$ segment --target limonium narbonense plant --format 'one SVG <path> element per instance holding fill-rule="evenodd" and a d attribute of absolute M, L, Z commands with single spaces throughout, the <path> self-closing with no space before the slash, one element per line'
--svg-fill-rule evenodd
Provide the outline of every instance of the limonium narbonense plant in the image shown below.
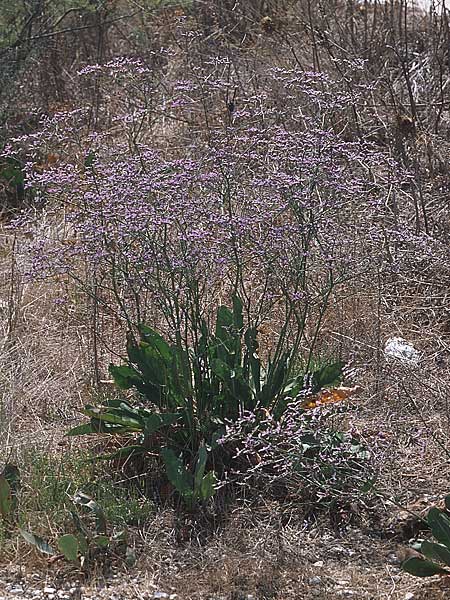
<path fill-rule="evenodd" d="M 267 71 L 258 93 L 254 94 L 251 78 L 242 84 L 238 101 L 223 114 L 215 108 L 219 95 L 231 92 L 232 82 L 220 76 L 220 61 L 209 65 L 211 74 L 193 69 L 191 79 L 167 81 L 164 94 L 152 80 L 153 74 L 138 60 L 124 59 L 83 69 L 80 77 L 101 76 L 116 93 L 123 113 L 108 131 L 76 137 L 84 120 L 82 109 L 44 121 L 42 130 L 31 139 L 16 139 L 17 148 L 26 143 L 32 150 L 28 167 L 28 183 L 48 200 L 48 210 L 64 218 L 64 227 L 45 232 L 38 226 L 40 215 L 26 224 L 34 239 L 29 245 L 29 277 L 67 277 L 76 280 L 96 301 L 125 320 L 131 329 L 141 322 L 158 322 L 172 340 L 187 347 L 200 336 L 202 320 L 212 315 L 221 297 L 241 296 L 247 326 L 259 327 L 270 321 L 279 323 L 266 343 L 268 352 L 276 358 L 288 348 L 292 355 L 306 347 L 311 358 L 330 298 L 341 283 L 371 270 L 381 233 L 375 228 L 355 246 L 353 231 L 375 221 L 383 211 L 386 194 L 393 184 L 392 163 L 358 138 L 348 140 L 337 128 L 349 102 L 366 91 L 357 89 L 351 97 L 324 74 L 276 68 Z M 167 121 L 178 120 L 183 143 L 178 148 L 165 144 L 167 132 L 155 141 L 151 138 Z M 43 154 L 62 148 L 58 160 L 37 169 Z M 72 149 L 65 161 L 63 151 Z M 5 151 L 14 154 L 12 146 Z"/>

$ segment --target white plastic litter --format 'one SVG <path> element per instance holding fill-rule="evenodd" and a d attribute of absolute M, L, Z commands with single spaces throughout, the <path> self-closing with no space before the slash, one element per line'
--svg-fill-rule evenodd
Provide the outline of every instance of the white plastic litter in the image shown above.
<path fill-rule="evenodd" d="M 389 358 L 394 358 L 406 364 L 412 365 L 416 365 L 419 363 L 420 353 L 409 343 L 401 337 L 394 337 L 387 340 L 384 351 L 386 356 Z"/>

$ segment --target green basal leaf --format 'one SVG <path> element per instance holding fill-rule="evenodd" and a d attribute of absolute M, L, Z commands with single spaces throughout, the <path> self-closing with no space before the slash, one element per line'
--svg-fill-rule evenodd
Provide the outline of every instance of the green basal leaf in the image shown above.
<path fill-rule="evenodd" d="M 213 450 L 219 447 L 218 441 L 224 436 L 226 432 L 226 428 L 222 420 L 218 419 L 213 420 L 211 419 L 212 422 L 218 425 L 218 429 L 212 433 L 211 437 L 209 441 L 209 448 L 207 449 Z"/>
<path fill-rule="evenodd" d="M 201 483 L 201 491 L 200 496 L 203 501 L 207 500 L 214 496 L 215 492 L 215 487 L 217 483 L 217 479 L 214 471 L 211 471 L 206 474 Z"/>
<path fill-rule="evenodd" d="M 311 390 L 312 394 L 316 394 L 323 389 L 339 382 L 342 378 L 344 363 L 341 361 L 338 361 L 325 365 L 312 373 L 312 388 Z"/>
<path fill-rule="evenodd" d="M 243 326 L 243 304 L 241 300 L 237 295 L 233 295 L 232 301 L 233 305 L 233 324 L 237 330 L 242 330 Z"/>
<path fill-rule="evenodd" d="M 93 407 L 88 405 L 81 411 L 86 415 L 97 420 L 127 428 L 133 431 L 140 431 L 144 428 L 140 420 L 124 415 L 115 414 L 102 407 Z"/>
<path fill-rule="evenodd" d="M 144 422 L 144 433 L 146 436 L 150 436 L 156 432 L 164 426 L 167 426 L 175 423 L 178 418 L 178 414 L 172 413 L 153 413 L 145 417 Z"/>
<path fill-rule="evenodd" d="M 211 363 L 211 370 L 221 381 L 229 383 L 233 376 L 233 370 L 229 366 L 229 365 L 220 359 L 216 358 Z"/>
<path fill-rule="evenodd" d="M 20 473 L 18 467 L 12 464 L 6 463 L 4 467 L 2 474 L 8 482 L 13 493 L 17 493 L 20 486 Z"/>
<path fill-rule="evenodd" d="M 114 414 L 126 416 L 139 420 L 140 418 L 140 409 L 134 407 L 127 402 L 122 399 L 110 399 L 104 405 L 107 410 L 107 412 L 111 412 L 111 414 Z"/>
<path fill-rule="evenodd" d="M 79 553 L 83 556 L 87 556 L 89 551 L 89 547 L 88 538 L 84 537 L 83 535 L 79 535 L 77 538 L 79 546 Z"/>
<path fill-rule="evenodd" d="M 444 513 L 438 509 L 433 507 L 429 511 L 427 517 L 427 521 L 431 529 L 433 535 L 437 541 L 442 543 L 450 549 L 450 518 Z"/>
<path fill-rule="evenodd" d="M 18 504 L 18 497 L 20 489 L 20 473 L 18 467 L 10 463 L 6 463 L 2 473 L 0 476 L 0 515 L 2 515 L 2 509 L 1 507 L 2 503 L 1 478 L 3 477 L 9 485 L 9 499 L 10 503 L 9 512 L 9 517 L 11 518 L 16 516 Z"/>
<path fill-rule="evenodd" d="M 109 367 L 109 371 L 114 380 L 115 384 L 121 389 L 129 389 L 138 384 L 142 383 L 142 379 L 139 373 L 133 368 L 127 365 L 116 366 L 111 364 Z"/>
<path fill-rule="evenodd" d="M 432 561 L 444 563 L 445 565 L 450 567 L 450 550 L 446 546 L 428 541 L 423 541 L 420 549 L 423 555 L 428 559 Z"/>
<path fill-rule="evenodd" d="M 141 324 L 138 328 L 141 336 L 142 342 L 146 343 L 156 350 L 165 362 L 170 363 L 172 356 L 171 348 L 161 335 L 149 327 L 145 325 Z"/>
<path fill-rule="evenodd" d="M 147 453 L 148 451 L 147 449 L 137 445 L 133 445 L 131 446 L 127 446 L 109 454 L 101 455 L 94 457 L 88 459 L 87 462 L 95 462 L 100 460 L 104 460 L 106 461 L 111 460 L 124 459 L 129 457 Z"/>
<path fill-rule="evenodd" d="M 118 425 L 100 420 L 92 416 L 90 422 L 82 424 L 70 430 L 66 434 L 66 436 L 72 436 L 90 434 L 99 434 L 103 433 L 114 434 L 129 433 L 131 429 Z"/>
<path fill-rule="evenodd" d="M 193 478 L 191 473 L 186 468 L 180 458 L 176 456 L 172 449 L 166 448 L 161 449 L 161 455 L 165 464 L 167 476 L 169 480 L 178 492 L 184 497 L 192 495 L 193 491 Z"/>
<path fill-rule="evenodd" d="M 12 497 L 10 484 L 7 480 L 4 475 L 0 475 L 0 515 L 3 519 L 7 519 L 11 516 L 12 510 Z"/>
<path fill-rule="evenodd" d="M 413 557 L 406 560 L 402 565 L 402 570 L 412 575 L 419 577 L 430 577 L 436 575 L 445 575 L 450 574 L 450 572 L 436 564 L 427 560 L 416 557 Z"/>
<path fill-rule="evenodd" d="M 216 330 L 215 335 L 220 341 L 225 342 L 229 341 L 230 337 L 230 330 L 233 325 L 233 314 L 228 307 L 224 306 L 220 306 L 217 311 L 216 324 Z"/>
<path fill-rule="evenodd" d="M 60 551 L 68 561 L 73 562 L 78 562 L 79 542 L 75 536 L 71 534 L 65 534 L 67 535 L 60 536 L 57 541 L 57 544 Z"/>
<path fill-rule="evenodd" d="M 201 489 L 206 466 L 207 458 L 207 450 L 203 444 L 199 449 L 197 462 L 194 477 L 194 493 L 197 494 Z"/>
<path fill-rule="evenodd" d="M 171 349 L 172 356 L 170 373 L 171 373 L 172 384 L 176 393 L 183 398 L 189 397 L 193 395 L 191 366 L 189 358 L 189 353 L 185 350 L 177 346 L 172 346 Z"/>
<path fill-rule="evenodd" d="M 45 554 L 52 555 L 52 556 L 57 555 L 55 551 L 45 540 L 38 536 L 32 533 L 22 529 L 19 529 L 19 531 L 24 540 L 35 547 L 40 551 Z"/>
<path fill-rule="evenodd" d="M 92 538 L 93 543 L 98 547 L 101 548 L 107 548 L 110 544 L 110 539 L 108 536 L 104 535 L 97 535 Z"/>
<path fill-rule="evenodd" d="M 71 514 L 74 525 L 79 535 L 78 536 L 79 545 L 81 554 L 86 552 L 83 549 L 82 540 L 84 540 L 87 548 L 87 539 L 91 536 L 88 530 L 84 524 L 81 520 L 79 514 L 74 510 L 70 510 L 70 514 Z"/>
<path fill-rule="evenodd" d="M 7 157 L 5 161 L 6 164 L 0 165 L 0 178 L 7 182 L 10 185 L 19 186 L 24 184 L 25 180 L 24 176 L 24 172 L 21 164 L 18 160 L 11 157 Z"/>
<path fill-rule="evenodd" d="M 97 433 L 97 431 L 93 426 L 91 423 L 85 423 L 71 429 L 64 435 L 69 436 L 87 435 Z"/>
<path fill-rule="evenodd" d="M 447 495 L 444 500 L 445 504 L 445 507 L 447 511 L 450 511 L 450 495 Z"/>

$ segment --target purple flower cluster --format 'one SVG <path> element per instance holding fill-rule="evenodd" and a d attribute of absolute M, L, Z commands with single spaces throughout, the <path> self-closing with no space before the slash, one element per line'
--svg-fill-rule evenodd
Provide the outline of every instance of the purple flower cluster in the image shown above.
<path fill-rule="evenodd" d="M 133 144 L 108 132 L 77 136 L 86 113 L 81 109 L 43 121 L 40 133 L 13 143 L 29 148 L 28 185 L 46 195 L 54 212 L 64 215 L 64 235 L 46 235 L 36 229 L 31 249 L 30 276 L 39 277 L 65 272 L 80 279 L 79 267 L 81 259 L 123 307 L 136 317 L 136 306 L 124 306 L 147 297 L 167 315 L 179 309 L 188 323 L 193 290 L 204 308 L 215 296 L 234 289 L 245 296 L 252 295 L 264 319 L 284 305 L 286 320 L 294 316 L 303 328 L 309 308 L 321 303 L 336 284 L 369 267 L 378 241 L 372 230 L 383 209 L 395 165 L 364 141 L 344 138 L 331 119 L 345 110 L 350 98 L 325 74 L 277 69 L 269 71 L 258 94 L 241 92 L 237 109 L 225 116 L 216 109 L 218 94 L 230 94 L 234 86 L 224 77 L 205 76 L 193 69 L 193 79 L 175 79 L 169 95 L 157 91 L 150 72 L 140 61 L 119 58 L 106 64 L 87 67 L 81 71 L 82 77 L 98 73 L 128 79 L 138 89 L 119 123 L 124 132 L 133 134 Z M 182 147 L 162 147 L 136 135 L 136 121 L 152 118 L 152 131 L 176 117 L 186 133 Z M 42 169 L 36 168 L 36 156 L 60 146 L 60 160 Z M 355 230 L 370 222 L 371 234 L 361 246 L 355 246 Z M 130 90 L 120 82 L 119 88 L 124 100 Z M 146 105 L 135 103 L 140 96 L 146 97 Z M 147 106 L 157 107 L 149 117 Z"/>
<path fill-rule="evenodd" d="M 322 407 L 305 412 L 302 406 L 302 401 L 292 399 L 281 420 L 277 420 L 268 412 L 264 416 L 246 412 L 238 421 L 227 423 L 226 432 L 218 443 L 225 449 L 233 454 L 233 468 L 225 475 L 223 484 L 233 482 L 242 486 L 254 486 L 255 482 L 263 484 L 269 489 L 285 488 L 285 493 L 300 495 L 306 492 L 309 498 L 314 496 L 316 500 L 327 500 L 350 495 L 357 496 L 362 486 L 373 472 L 369 454 L 356 433 L 349 432 L 345 434 L 334 431 L 327 422 L 336 409 Z"/>

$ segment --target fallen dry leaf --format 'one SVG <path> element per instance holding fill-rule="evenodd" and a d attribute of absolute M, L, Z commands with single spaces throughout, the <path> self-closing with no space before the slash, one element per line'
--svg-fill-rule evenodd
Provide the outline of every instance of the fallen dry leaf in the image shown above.
<path fill-rule="evenodd" d="M 338 388 L 325 389 L 317 394 L 306 399 L 302 404 L 302 408 L 307 409 L 312 409 L 324 405 L 340 402 L 347 399 L 352 396 L 359 394 L 362 390 L 361 386 L 347 387 L 342 386 Z"/>

